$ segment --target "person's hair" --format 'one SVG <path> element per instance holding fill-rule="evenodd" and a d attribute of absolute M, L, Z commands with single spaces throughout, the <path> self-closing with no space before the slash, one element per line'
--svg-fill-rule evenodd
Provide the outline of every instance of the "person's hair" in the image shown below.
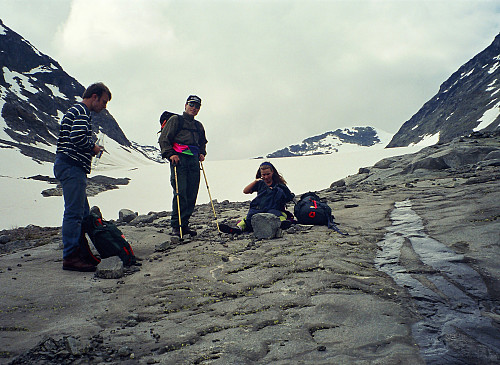
<path fill-rule="evenodd" d="M 256 178 L 258 179 L 262 178 L 261 171 L 262 170 L 270 169 L 273 173 L 272 177 L 273 181 L 273 183 L 278 183 L 286 185 L 287 183 L 285 179 L 283 177 L 274 166 L 274 165 L 267 161 L 260 164 L 256 174 Z"/>
<path fill-rule="evenodd" d="M 109 97 L 109 100 L 111 100 L 111 93 L 108 87 L 101 82 L 99 82 L 91 85 L 86 89 L 83 95 L 83 99 L 91 98 L 93 94 L 97 95 L 99 99 L 102 97 L 103 93 L 107 93 Z"/>

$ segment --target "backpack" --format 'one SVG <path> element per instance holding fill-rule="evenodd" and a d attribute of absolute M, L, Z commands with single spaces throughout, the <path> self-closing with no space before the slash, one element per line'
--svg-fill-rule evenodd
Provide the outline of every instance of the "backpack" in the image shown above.
<path fill-rule="evenodd" d="M 161 132 L 167 123 L 170 118 L 171 117 L 175 115 L 179 116 L 178 117 L 178 128 L 177 133 L 184 128 L 184 118 L 180 115 L 172 112 L 166 111 L 165 111 L 161 114 L 160 119 L 160 125 L 161 127 L 159 132 L 157 133 L 161 133 Z M 195 131 L 199 134 L 197 135 L 201 135 L 199 127 L 197 123 L 195 123 Z M 187 130 L 190 130 L 193 134 L 193 130 L 189 129 Z"/>
<path fill-rule="evenodd" d="M 81 233 L 79 241 L 79 253 L 80 257 L 86 261 L 95 264 L 93 265 L 98 265 L 101 261 L 100 257 L 96 257 L 90 248 L 88 241 L 85 235 L 85 232 L 83 224 L 82 225 Z"/>
<path fill-rule="evenodd" d="M 167 122 L 172 116 L 176 115 L 178 114 L 167 111 L 165 111 L 161 114 L 160 119 L 160 125 L 161 127 L 159 132 L 157 133 L 161 133 Z"/>
<path fill-rule="evenodd" d="M 331 208 L 328 204 L 321 202 L 319 196 L 313 192 L 309 192 L 302 195 L 300 199 L 296 204 L 294 208 L 294 214 L 299 224 L 316 225 L 325 225 L 343 235 L 348 235 L 348 234 L 340 231 L 335 223 Z"/>
<path fill-rule="evenodd" d="M 122 261 L 125 266 L 129 266 L 137 264 L 136 258 L 132 249 L 132 248 L 116 225 L 102 219 L 101 215 L 91 212 L 88 216 L 83 219 L 82 226 L 89 236 L 93 244 L 103 259 L 114 256 L 118 256 Z"/>

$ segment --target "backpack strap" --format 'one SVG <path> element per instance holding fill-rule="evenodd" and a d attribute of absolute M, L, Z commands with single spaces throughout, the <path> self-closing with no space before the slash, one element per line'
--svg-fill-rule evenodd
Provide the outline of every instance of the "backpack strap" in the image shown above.
<path fill-rule="evenodd" d="M 166 112 L 163 112 L 160 118 L 160 123 L 161 127 L 159 132 L 157 133 L 161 133 L 161 132 L 166 125 L 168 121 L 172 116 L 177 115 L 179 119 L 178 120 L 178 126 L 176 134 L 182 129 L 183 129 L 184 121 L 184 117 L 183 119 L 182 115 L 176 114 L 168 111 L 164 111 Z"/>
<path fill-rule="evenodd" d="M 182 129 L 190 131 L 194 140 L 199 144 L 199 140 L 201 136 L 201 134 L 199 126 L 200 121 L 199 123 L 197 120 L 193 119 L 194 124 L 195 128 L 184 128 L 184 118 L 182 115 L 178 115 L 179 124 L 178 125 L 177 134 Z M 196 131 L 198 135 L 198 138 L 195 138 L 195 134 L 193 133 Z"/>
<path fill-rule="evenodd" d="M 177 115 L 178 117 L 178 127 L 176 133 L 176 135 L 183 129 L 188 131 L 191 132 L 192 137 L 194 142 L 195 140 L 198 145 L 199 145 L 199 140 L 201 136 L 201 134 L 198 121 L 194 119 L 193 120 L 195 128 L 184 128 L 184 123 L 185 121 L 183 116 L 181 115 Z M 198 136 L 198 138 L 194 138 L 196 137 L 194 133 L 195 132 L 197 132 Z"/>
<path fill-rule="evenodd" d="M 348 236 L 349 234 L 345 232 L 343 232 L 338 228 L 333 219 L 333 216 L 330 216 L 328 220 L 328 228 L 331 229 L 335 230 L 335 231 L 344 236 Z"/>
<path fill-rule="evenodd" d="M 166 125 L 168 121 L 172 116 L 176 115 L 178 118 L 178 122 L 177 129 L 175 134 L 177 135 L 180 131 L 184 129 L 190 131 L 192 135 L 193 139 L 199 143 L 199 137 L 201 137 L 201 133 L 199 125 L 199 122 L 196 120 L 194 120 L 195 129 L 189 128 L 184 128 L 185 121 L 183 116 L 179 114 L 172 113 L 167 111 L 165 111 L 160 118 L 161 130 L 157 133 L 161 133 L 161 131 Z M 196 139 L 194 134 L 195 130 L 198 134 L 198 139 Z"/>
<path fill-rule="evenodd" d="M 165 126 L 168 120 L 169 120 L 171 116 L 172 116 L 177 114 L 168 111 L 164 111 L 160 117 L 160 125 L 161 127 L 159 132 L 158 130 L 158 133 L 159 135 Z"/>

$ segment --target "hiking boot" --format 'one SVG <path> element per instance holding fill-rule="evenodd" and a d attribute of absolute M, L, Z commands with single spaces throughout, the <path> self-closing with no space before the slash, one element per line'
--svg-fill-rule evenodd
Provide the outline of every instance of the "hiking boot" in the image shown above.
<path fill-rule="evenodd" d="M 173 229 L 172 227 L 172 231 L 171 235 L 174 236 L 180 237 L 180 228 L 178 227 L 174 227 Z M 184 235 L 184 230 L 183 233 Z"/>
<path fill-rule="evenodd" d="M 285 221 L 281 221 L 280 228 L 284 230 L 285 230 L 291 227 L 292 223 L 292 222 L 288 220 L 283 220 Z"/>
<path fill-rule="evenodd" d="M 83 259 L 79 257 L 78 252 L 76 252 L 67 257 L 67 258 L 63 259 L 63 270 L 67 270 L 83 272 L 91 272 L 96 271 L 96 266 L 83 260 Z"/>
<path fill-rule="evenodd" d="M 184 234 L 188 234 L 192 237 L 196 236 L 197 234 L 197 232 L 189 227 L 183 227 L 182 230 L 184 236 Z"/>
<path fill-rule="evenodd" d="M 226 224 L 222 223 L 220 224 L 219 225 L 219 230 L 224 233 L 233 234 L 241 234 L 242 232 L 242 230 L 238 227 L 232 227 Z"/>

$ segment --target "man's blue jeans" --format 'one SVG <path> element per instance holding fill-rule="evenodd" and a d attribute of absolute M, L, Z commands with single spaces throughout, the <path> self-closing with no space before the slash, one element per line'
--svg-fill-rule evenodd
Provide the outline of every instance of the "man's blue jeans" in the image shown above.
<path fill-rule="evenodd" d="M 63 255 L 63 259 L 72 254 L 78 249 L 81 232 L 81 226 L 83 218 L 89 214 L 89 206 L 86 193 L 87 177 L 85 171 L 81 168 L 68 163 L 57 154 L 54 165 L 54 175 L 60 182 L 63 188 L 64 206 L 64 212 L 62 225 Z"/>

